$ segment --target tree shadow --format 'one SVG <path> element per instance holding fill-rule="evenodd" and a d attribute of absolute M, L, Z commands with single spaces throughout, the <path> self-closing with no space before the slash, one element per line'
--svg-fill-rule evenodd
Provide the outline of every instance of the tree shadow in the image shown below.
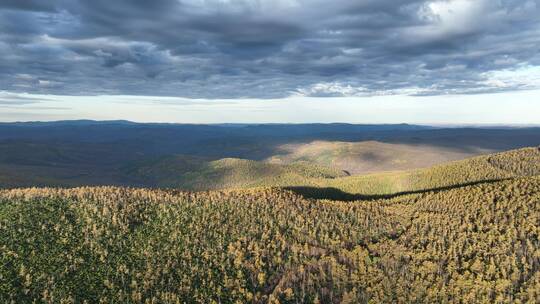
<path fill-rule="evenodd" d="M 331 187 L 316 187 L 302 186 L 284 187 L 284 189 L 291 191 L 308 199 L 315 199 L 320 200 L 324 199 L 340 201 L 376 200 L 383 199 L 389 199 L 405 195 L 428 193 L 435 193 L 443 191 L 482 184 L 488 184 L 510 179 L 511 178 L 504 178 L 500 179 L 492 179 L 469 182 L 446 186 L 424 189 L 399 192 L 388 194 L 359 194 L 349 193 L 337 188 Z"/>

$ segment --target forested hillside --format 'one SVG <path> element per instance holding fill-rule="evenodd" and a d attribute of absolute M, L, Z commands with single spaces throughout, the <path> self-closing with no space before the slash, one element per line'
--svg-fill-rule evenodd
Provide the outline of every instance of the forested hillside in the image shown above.
<path fill-rule="evenodd" d="M 209 190 L 233 188 L 245 188 L 271 186 L 309 185 L 317 185 L 318 181 L 348 176 L 344 171 L 305 162 L 297 162 L 290 164 L 274 164 L 263 162 L 243 159 L 229 158 L 212 161 L 181 155 L 159 159 L 155 162 L 139 163 L 135 164 L 125 169 L 126 175 L 130 176 L 132 180 L 136 180 L 138 184 L 159 187 L 169 187 L 190 190 Z"/>
<path fill-rule="evenodd" d="M 153 183 L 174 180 L 178 188 L 223 189 L 197 192 L 109 187 L 0 189 L 0 302 L 13 303 L 95 303 L 484 303 L 540 303 L 540 150 L 534 147 L 457 161 L 426 169 L 360 176 L 347 176 L 345 172 L 303 162 L 283 165 L 236 159 L 212 161 L 191 157 L 162 158 L 122 170 Z"/>
<path fill-rule="evenodd" d="M 456 185 L 462 185 L 489 180 L 497 180 L 522 176 L 529 176 L 540 175 L 540 148 L 527 148 L 476 157 L 464 160 L 452 162 L 424 169 L 355 176 L 325 181 L 323 186 L 336 188 L 344 192 L 353 194 L 374 195 L 389 194 L 449 187 Z"/>
<path fill-rule="evenodd" d="M 450 303 L 537 303 L 540 299 L 540 203 L 540 180 L 537 176 L 481 184 L 442 191 L 400 196 L 393 199 L 349 202 L 308 200 L 289 191 L 274 189 L 263 189 L 193 193 L 172 191 L 116 188 L 37 189 L 5 190 L 0 193 L 0 297 L 1 302 L 27 303 L 37 301 L 48 303 L 111 302 L 134 303 L 247 303 Z"/>
<path fill-rule="evenodd" d="M 17 170 L 12 166 L 5 170 L 6 166 L 0 165 L 0 187 L 7 188 L 36 185 L 67 186 L 76 186 L 84 179 L 88 185 L 118 185 L 115 181 L 120 179 L 124 181 L 121 185 L 161 187 L 188 190 L 215 190 L 232 188 L 241 189 L 256 187 L 289 187 L 306 193 L 314 193 L 326 189 L 322 195 L 332 191 L 339 194 L 331 197 L 342 199 L 342 195 L 373 196 L 432 189 L 468 184 L 486 180 L 497 180 L 521 176 L 531 176 L 540 174 L 540 150 L 536 148 L 525 148 L 505 152 L 480 156 L 463 160 L 446 163 L 429 168 L 422 169 L 349 176 L 348 172 L 332 167 L 328 167 L 305 161 L 300 161 L 287 164 L 281 164 L 241 159 L 229 158 L 212 161 L 206 158 L 184 155 L 168 156 L 150 160 L 133 162 L 117 170 L 112 170 L 100 176 L 94 176 L 90 167 L 87 174 L 73 176 L 73 180 L 66 185 L 62 180 L 72 175 L 64 166 L 59 165 L 54 168 L 54 173 L 61 173 L 65 177 L 55 178 L 55 174 L 47 175 L 34 174 L 32 170 L 22 167 Z M 49 182 L 43 183 L 43 178 Z M 5 174 L 12 171 L 16 173 Z"/>
<path fill-rule="evenodd" d="M 215 190 L 233 188 L 267 187 L 272 186 L 303 188 L 304 192 L 327 188 L 353 195 L 381 195 L 439 188 L 472 183 L 487 180 L 497 180 L 521 176 L 531 176 L 540 174 L 540 150 L 536 148 L 526 148 L 494 154 L 480 156 L 464 160 L 447 163 L 424 169 L 351 176 L 346 172 L 334 168 L 318 165 L 304 161 L 287 164 L 279 164 L 237 159 L 224 159 L 216 161 L 207 161 L 203 159 L 184 156 L 169 157 L 146 163 L 137 163 L 125 172 L 142 185 L 153 185 L 159 187 L 170 187 L 188 190 Z"/>

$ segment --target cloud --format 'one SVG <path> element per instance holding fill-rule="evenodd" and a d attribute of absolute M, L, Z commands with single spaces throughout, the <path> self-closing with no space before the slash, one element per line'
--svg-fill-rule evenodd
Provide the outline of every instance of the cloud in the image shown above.
<path fill-rule="evenodd" d="M 485 84 L 487 86 L 504 89 L 509 88 L 530 89 L 534 89 L 540 87 L 540 66 L 523 66 L 516 69 L 500 70 L 495 71 L 491 71 L 485 74 L 486 79 Z"/>
<path fill-rule="evenodd" d="M 336 97 L 359 96 L 364 96 L 371 93 L 365 88 L 361 87 L 352 87 L 350 84 L 348 85 L 337 82 L 326 83 L 317 83 L 305 88 L 299 88 L 293 95 L 308 97 Z"/>
<path fill-rule="evenodd" d="M 204 0 L 112 1 L 52 0 L 48 1 L 1 1 L 0 9 L 0 90 L 46 94 L 90 95 L 117 94 L 173 96 L 191 98 L 279 98 L 292 95 L 315 96 L 363 96 L 393 94 L 434 95 L 507 91 L 538 87 L 538 83 L 526 77 L 502 80 L 500 74 L 528 67 L 525 74 L 540 66 L 540 6 L 537 0 L 437 0 L 433 1 L 407 0 L 326 1 L 318 0 Z"/>
<path fill-rule="evenodd" d="M 4 91 L 0 91 L 0 105 L 7 106 L 19 106 L 37 104 L 42 102 L 48 100 L 47 98 L 43 98 L 37 97 L 27 94 L 18 94 Z"/>

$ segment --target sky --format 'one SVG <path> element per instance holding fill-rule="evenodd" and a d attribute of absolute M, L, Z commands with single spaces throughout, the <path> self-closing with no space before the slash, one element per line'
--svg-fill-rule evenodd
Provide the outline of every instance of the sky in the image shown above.
<path fill-rule="evenodd" d="M 332 0 L 106 0 L 0 0 L 0 121 L 58 120 L 63 119 L 124 119 L 138 121 L 201 123 L 239 122 L 327 122 L 457 124 L 540 124 L 540 0 Z"/>

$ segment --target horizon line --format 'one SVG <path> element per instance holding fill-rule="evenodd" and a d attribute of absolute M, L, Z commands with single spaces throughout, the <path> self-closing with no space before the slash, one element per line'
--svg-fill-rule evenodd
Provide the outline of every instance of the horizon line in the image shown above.
<path fill-rule="evenodd" d="M 187 123 L 178 122 L 142 121 L 119 119 L 109 119 L 105 120 L 93 119 L 63 119 L 59 120 L 18 120 L 10 121 L 0 120 L 0 124 L 42 124 L 88 122 L 95 123 L 124 123 L 145 125 L 206 125 L 210 126 L 231 125 L 343 125 L 360 126 L 364 125 L 381 126 L 397 126 L 402 125 L 424 127 L 508 127 L 540 127 L 540 123 L 536 124 L 524 123 L 427 123 L 429 124 L 421 123 L 411 123 L 407 122 L 395 123 L 388 123 L 380 122 L 374 123 L 370 122 L 360 123 L 355 123 L 339 121 L 331 122 L 236 122 L 210 123 L 206 123 L 202 122 L 198 123 L 187 122 Z"/>

